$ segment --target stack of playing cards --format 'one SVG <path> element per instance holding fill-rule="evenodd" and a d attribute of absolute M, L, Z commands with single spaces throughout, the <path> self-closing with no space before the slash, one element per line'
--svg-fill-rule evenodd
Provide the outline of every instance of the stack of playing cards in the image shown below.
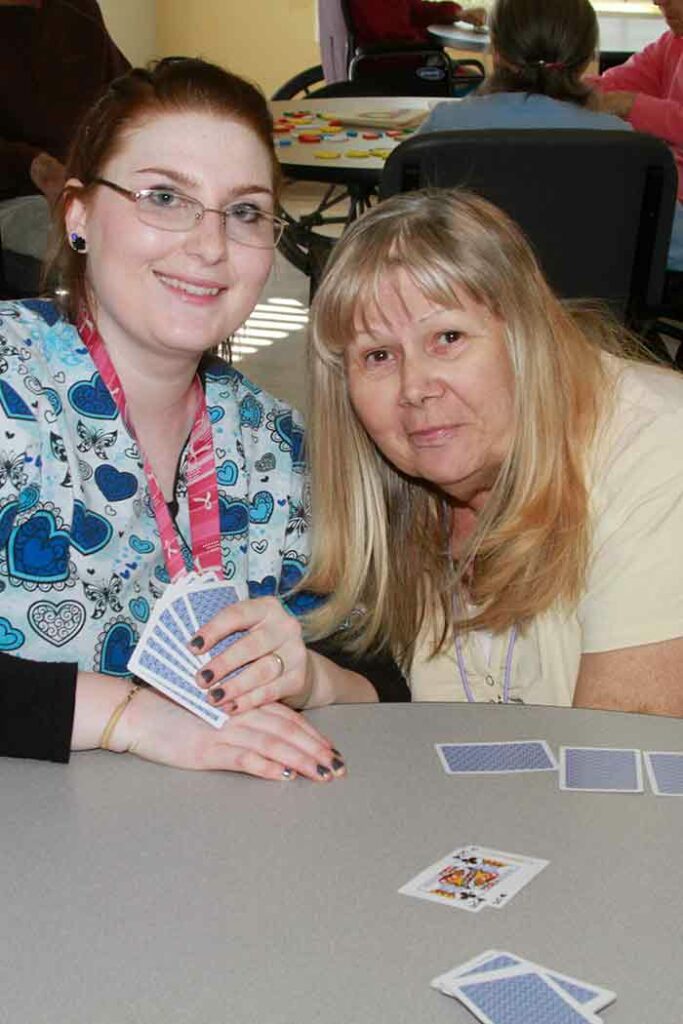
<path fill-rule="evenodd" d="M 425 870 L 401 888 L 399 893 L 416 897 L 472 912 L 477 912 L 486 907 L 500 908 L 504 906 L 550 862 L 541 859 L 494 850 L 475 845 L 460 847 Z"/>
<path fill-rule="evenodd" d="M 129 670 L 218 729 L 228 718 L 226 714 L 208 703 L 206 691 L 197 686 L 195 678 L 202 666 L 244 634 L 237 632 L 223 639 L 209 651 L 195 654 L 186 645 L 198 630 L 223 609 L 239 600 L 234 587 L 218 579 L 214 573 L 190 573 L 180 578 L 168 587 L 155 607 L 129 662 Z"/>
<path fill-rule="evenodd" d="M 683 752 L 665 752 L 645 751 L 644 755 L 647 771 L 651 787 L 654 793 L 659 796 L 683 796 Z"/>
<path fill-rule="evenodd" d="M 601 1024 L 596 1014 L 617 999 L 615 993 L 603 988 L 527 961 L 514 954 L 497 950 L 490 950 L 432 980 L 431 985 L 447 995 L 455 997 L 485 1024 L 529 1024 L 532 1020 L 546 1024 Z"/>

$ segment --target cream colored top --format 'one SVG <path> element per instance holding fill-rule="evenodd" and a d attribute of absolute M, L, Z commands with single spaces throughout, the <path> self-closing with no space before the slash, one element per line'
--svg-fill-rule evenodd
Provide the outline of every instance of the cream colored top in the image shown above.
<path fill-rule="evenodd" d="M 683 636 L 683 375 L 649 366 L 625 364 L 619 375 L 612 414 L 597 436 L 588 468 L 593 532 L 586 591 L 577 607 L 569 613 L 555 609 L 538 616 L 513 643 L 510 700 L 521 703 L 571 706 L 582 654 L 636 646 Z M 422 635 L 409 678 L 413 701 L 454 701 L 467 699 L 453 648 L 427 661 L 435 643 Z M 501 701 L 503 696 L 504 670 L 509 641 L 508 633 L 493 635 L 489 648 L 476 633 L 462 637 L 462 648 L 469 684 L 476 701 Z"/>

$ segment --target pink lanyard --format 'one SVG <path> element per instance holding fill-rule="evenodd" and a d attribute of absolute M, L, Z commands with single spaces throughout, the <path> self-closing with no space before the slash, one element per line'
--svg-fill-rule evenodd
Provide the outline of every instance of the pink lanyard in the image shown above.
<path fill-rule="evenodd" d="M 187 482 L 193 562 L 197 571 L 212 571 L 223 578 L 220 536 L 220 516 L 212 430 L 203 389 L 198 376 L 192 384 L 196 400 L 196 412 L 190 436 L 188 459 Z M 84 312 L 78 316 L 78 330 L 131 436 L 135 441 L 142 457 L 153 510 L 160 536 L 167 570 L 172 581 L 187 572 L 179 536 L 160 487 L 147 458 L 137 441 L 132 425 L 128 419 L 125 395 L 120 380 L 103 341 L 90 317 Z"/>

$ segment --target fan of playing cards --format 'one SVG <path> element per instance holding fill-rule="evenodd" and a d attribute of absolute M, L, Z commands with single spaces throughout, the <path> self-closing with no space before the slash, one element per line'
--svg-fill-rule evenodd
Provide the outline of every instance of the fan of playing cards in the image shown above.
<path fill-rule="evenodd" d="M 198 671 L 214 656 L 220 653 L 244 634 L 238 631 L 223 639 L 209 651 L 199 654 L 190 651 L 187 644 L 197 631 L 223 609 L 239 600 L 236 589 L 212 573 L 190 573 L 181 577 L 169 586 L 156 606 L 129 662 L 130 670 L 172 699 L 218 729 L 227 719 L 227 714 L 208 703 L 205 690 L 197 686 L 195 679 Z"/>

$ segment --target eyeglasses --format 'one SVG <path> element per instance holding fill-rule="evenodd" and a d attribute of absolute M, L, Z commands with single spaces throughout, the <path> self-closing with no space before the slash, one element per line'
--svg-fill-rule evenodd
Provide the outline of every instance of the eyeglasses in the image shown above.
<path fill-rule="evenodd" d="M 161 188 L 130 190 L 103 178 L 93 178 L 94 183 L 106 186 L 134 203 L 137 216 L 142 223 L 163 230 L 180 232 L 191 230 L 201 223 L 206 213 L 216 212 L 223 220 L 226 236 L 237 243 L 257 248 L 272 249 L 278 245 L 286 225 L 284 220 L 262 210 L 251 201 L 236 202 L 223 209 L 207 208 L 198 200 L 171 189 Z"/>

